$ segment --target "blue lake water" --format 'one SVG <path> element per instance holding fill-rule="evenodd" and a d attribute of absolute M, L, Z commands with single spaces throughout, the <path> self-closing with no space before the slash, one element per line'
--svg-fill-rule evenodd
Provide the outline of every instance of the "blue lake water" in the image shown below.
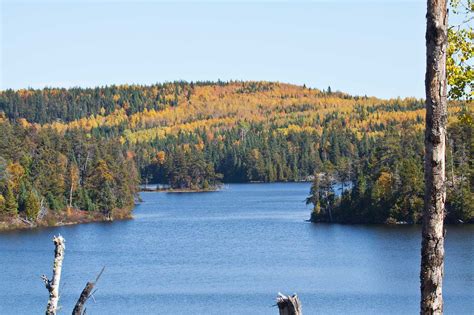
<path fill-rule="evenodd" d="M 60 233 L 67 241 L 61 289 L 61 314 L 70 314 L 74 304 L 86 282 L 95 278 L 102 267 L 107 267 L 97 286 L 94 300 L 87 303 L 87 314 L 279 314 L 274 306 L 277 292 L 298 293 L 302 301 L 304 314 L 418 314 L 419 300 L 420 226 L 363 226 L 312 224 L 304 221 L 309 217 L 310 209 L 304 202 L 309 190 L 308 183 L 279 183 L 274 184 L 233 184 L 218 192 L 200 193 L 142 193 L 143 203 L 136 207 L 133 220 L 62 227 L 0 234 L 0 314 L 43 314 L 48 296 L 40 277 L 44 273 L 50 277 L 53 257 L 52 236 Z M 445 292 L 445 314 L 473 314 L 474 308 L 474 226 L 447 226 Z"/>

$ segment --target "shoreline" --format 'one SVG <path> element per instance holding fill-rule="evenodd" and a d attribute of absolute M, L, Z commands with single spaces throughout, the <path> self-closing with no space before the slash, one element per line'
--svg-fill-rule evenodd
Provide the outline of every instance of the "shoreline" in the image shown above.
<path fill-rule="evenodd" d="M 117 213 L 115 217 L 111 219 L 99 213 L 91 213 L 81 210 L 72 210 L 73 213 L 67 214 L 65 210 L 62 217 L 60 213 L 49 216 L 34 223 L 30 223 L 18 217 L 0 221 L 0 233 L 17 231 L 59 227 L 64 226 L 84 224 L 98 222 L 112 222 L 118 220 L 126 220 L 133 219 L 132 211 L 129 211 L 125 209 L 121 209 Z"/>
<path fill-rule="evenodd" d="M 215 189 L 155 189 L 157 190 L 151 189 L 141 189 L 140 192 L 149 192 L 168 193 L 199 193 L 212 192 L 216 192 L 221 191 L 221 188 L 217 188 Z"/>
<path fill-rule="evenodd" d="M 140 188 L 140 192 L 149 192 L 170 193 L 196 193 L 213 192 L 217 192 L 222 190 L 224 186 L 225 185 L 217 185 L 219 186 L 215 186 L 208 188 L 204 189 L 204 188 L 199 189 L 183 188 L 158 188 L 154 189 L 150 188 Z"/>
<path fill-rule="evenodd" d="M 217 192 L 222 190 L 226 185 L 233 184 L 264 184 L 295 183 L 295 184 L 302 183 L 311 183 L 311 180 L 300 180 L 298 181 L 279 181 L 271 182 L 259 181 L 237 182 L 226 182 L 221 185 L 207 189 L 186 189 L 174 188 L 176 189 L 170 188 L 146 188 L 140 187 L 139 192 L 155 192 L 178 193 L 187 193 L 210 192 Z M 156 184 L 148 184 L 152 186 Z"/>

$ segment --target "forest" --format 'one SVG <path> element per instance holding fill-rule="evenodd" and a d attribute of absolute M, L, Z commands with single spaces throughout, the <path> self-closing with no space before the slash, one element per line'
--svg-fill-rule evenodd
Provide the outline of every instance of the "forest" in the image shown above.
<path fill-rule="evenodd" d="M 374 97 L 354 96 L 328 88 L 323 90 L 275 82 L 251 81 L 186 82 L 180 81 L 147 86 L 133 85 L 110 86 L 93 88 L 7 90 L 0 92 L 1 127 L 3 136 L 0 142 L 1 170 L 0 206 L 4 214 L 21 216 L 29 220 L 43 207 L 53 210 L 77 209 L 101 213 L 107 217 L 133 206 L 138 182 L 167 184 L 173 189 L 206 190 L 215 188 L 222 182 L 314 181 L 308 201 L 314 205 L 312 220 L 352 223 L 369 223 L 419 222 L 423 198 L 423 152 L 424 100 L 411 98 L 383 100 Z M 472 159 L 472 104 L 453 100 L 449 109 L 449 164 L 448 219 L 453 222 L 469 222 L 473 220 L 472 199 L 473 184 Z M 348 183 L 342 196 L 337 196 L 332 188 L 336 182 Z M 30 199 L 35 211 L 29 210 Z"/>
<path fill-rule="evenodd" d="M 422 217 L 424 189 L 423 160 L 424 147 L 422 134 L 406 126 L 403 132 L 391 130 L 378 139 L 371 148 L 364 152 L 359 151 L 359 156 L 347 162 L 335 166 L 328 165 L 323 173 L 314 177 L 307 203 L 314 206 L 310 219 L 314 222 L 366 223 L 420 223 Z M 474 172 L 472 159 L 474 144 L 472 133 L 473 122 L 471 113 L 465 107 L 458 115 L 458 120 L 448 126 L 447 181 L 446 219 L 447 223 L 474 223 Z M 334 188 L 337 183 L 342 183 L 341 192 L 337 193 Z M 343 183 L 347 183 L 346 189 Z"/>
<path fill-rule="evenodd" d="M 62 134 L 49 127 L 43 128 L 12 122 L 4 116 L 0 116 L 0 189 L 0 224 L 0 228 L 38 226 L 85 222 L 93 220 L 110 220 L 129 217 L 135 201 L 139 179 L 132 153 L 124 151 L 118 140 L 95 137 L 80 130 L 72 130 Z"/>

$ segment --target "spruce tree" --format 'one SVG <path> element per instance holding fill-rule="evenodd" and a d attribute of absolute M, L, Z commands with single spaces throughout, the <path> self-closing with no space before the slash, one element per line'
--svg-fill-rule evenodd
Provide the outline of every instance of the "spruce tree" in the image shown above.
<path fill-rule="evenodd" d="M 5 198 L 5 213 L 6 213 L 10 216 L 16 216 L 18 213 L 18 204 L 17 200 L 14 195 L 13 192 L 11 185 L 7 185 L 7 188 Z"/>
<path fill-rule="evenodd" d="M 41 207 L 40 202 L 38 195 L 34 191 L 30 190 L 26 199 L 25 206 L 25 214 L 28 220 L 36 220 L 37 217 Z"/>

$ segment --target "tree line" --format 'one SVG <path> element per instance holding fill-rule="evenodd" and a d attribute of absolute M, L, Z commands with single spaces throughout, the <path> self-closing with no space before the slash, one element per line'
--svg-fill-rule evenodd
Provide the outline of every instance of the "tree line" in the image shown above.
<path fill-rule="evenodd" d="M 420 223 L 422 217 L 424 189 L 423 161 L 424 153 L 423 134 L 405 125 L 405 128 L 392 130 L 376 140 L 369 149 L 348 161 L 341 160 L 339 164 L 327 167 L 314 179 L 307 202 L 314 205 L 310 220 L 316 222 L 369 223 Z M 472 158 L 474 147 L 472 134 L 473 126 L 472 114 L 466 107 L 459 115 L 458 121 L 450 124 L 448 129 L 447 182 L 446 221 L 452 223 L 474 222 L 474 171 Z M 335 189 L 337 183 L 350 183 L 340 194 Z"/>
<path fill-rule="evenodd" d="M 87 216 L 97 216 L 107 219 L 127 216 L 133 207 L 139 179 L 132 152 L 126 152 L 117 139 L 98 138 L 79 130 L 70 131 L 64 134 L 60 134 L 51 128 L 36 128 L 9 121 L 5 116 L 0 116 L 0 197 L 0 221 L 19 218 L 32 224 L 38 223 L 38 221 L 51 220 L 48 224 L 52 224 L 74 214 L 75 210 L 84 210 Z"/>
<path fill-rule="evenodd" d="M 4 114 L 4 125 L 15 132 L 19 128 L 25 133 L 48 135 L 57 139 L 35 143 L 35 147 L 41 148 L 49 142 L 63 145 L 52 149 L 64 156 L 66 171 L 76 165 L 79 170 L 99 170 L 102 175 L 97 178 L 82 171 L 73 200 L 80 209 L 114 208 L 103 203 L 112 200 L 120 208 L 123 202 L 114 200 L 122 178 L 130 178 L 129 184 L 140 178 L 142 183 L 162 183 L 178 189 L 211 189 L 223 182 L 259 182 L 320 180 L 320 187 L 328 187 L 335 182 L 348 183 L 346 194 L 322 199 L 318 206 L 323 215 L 328 199 L 336 222 L 418 222 L 421 209 L 422 173 L 424 102 L 413 98 L 384 100 L 365 96 L 353 96 L 328 88 L 324 90 L 273 82 L 197 82 L 178 82 L 144 86 L 115 86 L 90 89 L 55 89 L 6 91 L 0 92 L 0 105 Z M 452 139 L 453 169 L 453 191 L 464 196 L 472 196 L 472 186 L 466 186 L 468 175 L 461 170 L 473 164 L 459 162 L 471 159 L 469 148 L 462 146 L 472 127 L 459 127 L 461 111 L 469 117 L 471 108 L 461 102 L 452 102 L 448 119 L 454 135 Z M 54 209 L 71 206 L 68 192 L 63 189 L 55 192 L 53 184 L 49 198 L 47 190 L 35 194 Z M 7 156 L 5 164 L 18 163 L 25 169 L 29 165 Z M 81 152 L 72 152 L 66 147 L 82 142 Z M 453 215 L 453 220 L 469 221 L 469 215 Z M 136 165 L 136 175 L 135 168 L 123 167 L 122 161 Z M 3 185 L 3 198 L 7 199 L 8 185 Z M 71 173 L 59 176 L 67 183 Z M 124 171 L 132 169 L 133 176 L 125 177 Z M 2 141 L 9 148 L 11 140 L 3 137 Z M 16 190 L 12 192 L 18 200 L 21 194 Z M 86 166 L 82 165 L 85 156 L 89 156 Z"/>

